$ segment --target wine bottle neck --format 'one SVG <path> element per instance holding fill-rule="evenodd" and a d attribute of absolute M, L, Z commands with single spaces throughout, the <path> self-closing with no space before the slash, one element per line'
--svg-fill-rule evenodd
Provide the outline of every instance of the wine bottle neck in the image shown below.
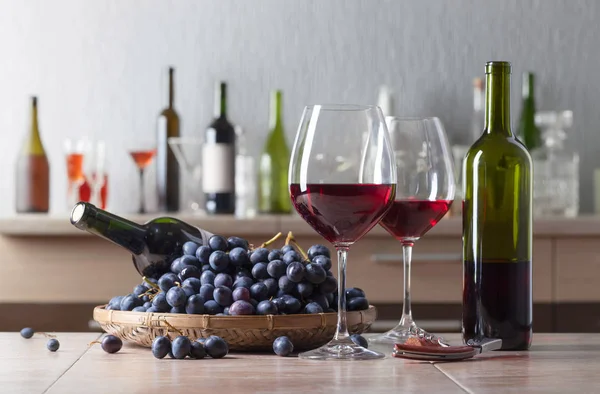
<path fill-rule="evenodd" d="M 486 68 L 486 96 L 485 119 L 485 131 L 489 134 L 501 134 L 513 137 L 510 124 L 510 64 L 505 62 L 490 62 Z"/>
<path fill-rule="evenodd" d="M 31 102 L 31 118 L 29 142 L 26 153 L 36 155 L 45 155 L 43 148 L 41 140 L 39 131 L 38 114 L 38 102 L 37 97 L 32 97 Z"/>
<path fill-rule="evenodd" d="M 100 209 L 89 203 L 80 202 L 73 208 L 70 219 L 72 224 L 76 227 L 80 229 L 99 236 L 108 240 L 128 250 L 135 255 L 139 255 L 143 253 L 147 247 L 145 242 L 146 234 L 146 229 L 142 226 L 138 224 Z"/>
<path fill-rule="evenodd" d="M 217 84 L 215 91 L 215 118 L 227 118 L 227 93 L 226 95 L 227 87 L 225 82 L 221 82 Z"/>
<path fill-rule="evenodd" d="M 523 74 L 522 87 L 522 97 L 524 101 L 529 101 L 533 102 L 534 98 L 534 80 L 535 78 L 533 73 L 527 72 Z"/>
<path fill-rule="evenodd" d="M 282 121 L 282 92 L 278 90 L 271 93 L 270 115 L 269 126 L 270 130 L 279 131 L 283 132 Z"/>
<path fill-rule="evenodd" d="M 169 68 L 168 89 L 168 105 L 169 109 L 174 107 L 174 94 L 175 96 L 174 87 L 174 68 Z"/>

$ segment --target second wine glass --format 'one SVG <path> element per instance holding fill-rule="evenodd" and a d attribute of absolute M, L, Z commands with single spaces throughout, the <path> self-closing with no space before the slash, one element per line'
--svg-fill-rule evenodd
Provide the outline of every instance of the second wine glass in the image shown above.
<path fill-rule="evenodd" d="M 418 327 L 412 316 L 410 283 L 412 250 L 414 243 L 438 223 L 450 208 L 455 194 L 455 180 L 453 162 L 447 138 L 441 121 L 437 118 L 398 118 L 388 117 L 387 120 L 396 161 L 397 175 L 397 185 L 395 201 L 380 223 L 387 231 L 401 243 L 403 251 L 404 281 L 404 292 L 402 317 L 398 325 L 386 333 L 370 338 L 371 343 L 403 343 L 411 337 L 422 338 L 444 344 L 443 340 Z"/>
<path fill-rule="evenodd" d="M 145 198 L 145 189 L 144 174 L 145 170 L 152 162 L 156 153 L 156 146 L 154 142 L 148 142 L 150 141 L 141 143 L 136 142 L 136 148 L 128 150 L 130 155 L 134 161 L 139 171 L 140 187 L 140 199 L 138 213 L 142 214 L 146 213 Z"/>
<path fill-rule="evenodd" d="M 377 224 L 394 199 L 396 178 L 394 158 L 382 113 L 379 107 L 343 105 L 313 105 L 305 108 L 296 137 L 290 162 L 289 179 L 290 192 L 293 205 L 302 218 L 319 234 L 334 245 L 338 256 L 338 321 L 336 333 L 330 342 L 318 349 L 298 354 L 302 358 L 325 360 L 358 360 L 384 358 L 383 354 L 362 347 L 353 343 L 349 337 L 346 319 L 346 299 L 345 294 L 347 254 L 350 247 Z"/>

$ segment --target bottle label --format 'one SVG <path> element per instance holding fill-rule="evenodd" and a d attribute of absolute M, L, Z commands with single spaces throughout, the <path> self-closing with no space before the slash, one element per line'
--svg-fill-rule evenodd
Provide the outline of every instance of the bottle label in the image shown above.
<path fill-rule="evenodd" d="M 233 144 L 206 144 L 203 146 L 202 161 L 202 171 L 203 175 L 202 182 L 204 193 L 229 193 L 234 191 L 234 172 L 235 154 Z"/>

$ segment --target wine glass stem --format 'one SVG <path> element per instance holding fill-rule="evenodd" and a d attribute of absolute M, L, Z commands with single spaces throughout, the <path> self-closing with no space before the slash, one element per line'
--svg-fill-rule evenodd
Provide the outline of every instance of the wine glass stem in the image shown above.
<path fill-rule="evenodd" d="M 349 335 L 347 327 L 346 304 L 346 268 L 348 247 L 336 247 L 338 258 L 338 316 L 337 329 L 334 338 L 336 340 L 341 340 L 347 338 Z"/>
<path fill-rule="evenodd" d="M 402 242 L 403 256 L 404 278 L 404 286 L 403 309 L 402 322 L 405 324 L 410 324 L 413 320 L 412 316 L 411 303 L 411 294 L 410 290 L 411 278 L 411 268 L 412 252 L 412 248 L 414 244 L 411 240 Z"/>
<path fill-rule="evenodd" d="M 140 167 L 139 171 L 140 179 L 140 202 L 139 213 L 143 214 L 144 212 L 145 214 L 145 199 L 144 194 L 145 196 L 144 189 L 144 169 Z"/>

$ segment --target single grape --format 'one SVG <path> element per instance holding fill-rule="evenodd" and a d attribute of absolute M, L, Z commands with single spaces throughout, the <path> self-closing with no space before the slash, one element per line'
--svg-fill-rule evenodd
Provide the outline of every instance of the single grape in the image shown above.
<path fill-rule="evenodd" d="M 185 306 L 183 304 L 182 306 L 176 307 L 172 307 L 169 312 L 169 313 L 180 314 L 186 314 Z"/>
<path fill-rule="evenodd" d="M 151 346 L 152 352 L 155 358 L 161 359 L 167 356 L 171 351 L 171 342 L 169 338 L 164 336 L 157 336 L 153 341 Z"/>
<path fill-rule="evenodd" d="M 273 278 L 278 279 L 285 275 L 286 275 L 286 271 L 287 267 L 285 263 L 283 261 L 279 260 L 276 259 L 269 262 L 267 266 L 267 271 L 269 275 Z"/>
<path fill-rule="evenodd" d="M 331 269 L 332 265 L 331 259 L 325 256 L 321 255 L 315 257 L 312 259 L 312 263 L 320 265 L 325 271 L 327 271 Z"/>
<path fill-rule="evenodd" d="M 244 301 L 249 301 L 251 297 L 250 296 L 250 291 L 246 288 L 242 287 L 238 287 L 233 290 L 232 295 L 234 302 L 237 301 L 243 300 Z"/>
<path fill-rule="evenodd" d="M 212 271 L 212 269 L 210 265 L 211 264 L 204 264 L 206 265 L 202 265 L 201 272 Z"/>
<path fill-rule="evenodd" d="M 270 251 L 267 258 L 269 262 L 276 260 L 280 260 L 283 258 L 283 254 L 281 250 L 277 249 L 274 249 Z"/>
<path fill-rule="evenodd" d="M 209 246 L 200 246 L 197 250 L 195 255 L 199 262 L 204 265 L 209 264 L 209 258 L 213 251 Z"/>
<path fill-rule="evenodd" d="M 137 297 L 141 299 L 143 303 L 145 303 L 149 301 L 150 301 L 150 299 L 149 295 L 144 295 L 141 297 Z"/>
<path fill-rule="evenodd" d="M 120 306 L 120 310 L 125 311 L 130 311 L 134 309 L 134 308 L 138 306 L 142 306 L 143 303 L 141 299 L 140 299 L 136 296 L 132 294 L 129 294 L 122 299 Z"/>
<path fill-rule="evenodd" d="M 314 284 L 319 284 L 325 281 L 327 276 L 325 271 L 321 265 L 313 263 L 308 263 L 305 268 L 305 276 L 308 281 Z"/>
<path fill-rule="evenodd" d="M 329 308 L 330 303 L 325 295 L 320 293 L 314 293 L 309 297 L 308 302 L 312 302 L 316 303 L 321 306 L 322 310 L 324 311 Z"/>
<path fill-rule="evenodd" d="M 337 305 L 337 300 L 334 296 L 334 293 L 328 293 L 330 294 L 325 294 L 325 296 L 329 304 L 330 305 L 331 305 L 335 302 Z"/>
<path fill-rule="evenodd" d="M 214 283 L 213 283 L 215 287 L 223 286 L 226 287 L 231 288 L 233 284 L 233 280 L 231 276 L 227 274 L 223 273 L 220 273 L 215 276 Z"/>
<path fill-rule="evenodd" d="M 282 298 L 278 297 L 271 300 L 271 301 L 276 307 L 278 311 L 278 313 L 283 314 L 281 313 L 286 313 L 287 309 L 286 308 L 285 300 Z"/>
<path fill-rule="evenodd" d="M 235 248 L 241 248 L 248 251 L 249 245 L 248 241 L 242 238 L 233 236 L 227 239 L 228 246 L 229 250 L 231 250 Z"/>
<path fill-rule="evenodd" d="M 250 269 L 246 268 L 237 268 L 235 271 L 233 279 L 234 279 L 234 282 L 238 279 L 242 277 L 245 277 L 252 278 L 252 274 Z"/>
<path fill-rule="evenodd" d="M 280 289 L 277 292 L 276 297 L 278 297 L 279 298 L 284 296 L 285 295 L 289 295 L 288 293 Z M 294 289 L 293 287 L 292 290 Z M 293 283 L 292 281 L 291 283 Z"/>
<path fill-rule="evenodd" d="M 265 284 L 260 282 L 256 283 L 251 286 L 250 291 L 251 297 L 259 301 L 265 300 L 268 296 L 268 290 Z"/>
<path fill-rule="evenodd" d="M 368 348 L 368 342 L 364 337 L 359 334 L 353 334 L 349 336 L 351 337 L 350 338 L 355 344 L 365 348 Z"/>
<path fill-rule="evenodd" d="M 241 288 L 239 287 L 250 289 L 250 287 L 254 284 L 254 280 L 252 278 L 248 277 L 241 277 L 235 281 L 232 288 L 234 289 Z"/>
<path fill-rule="evenodd" d="M 222 272 L 226 270 L 229 264 L 229 256 L 223 251 L 216 250 L 211 254 L 209 259 L 210 265 L 213 270 L 217 272 Z"/>
<path fill-rule="evenodd" d="M 206 357 L 206 352 L 202 343 L 195 341 L 191 342 L 191 346 L 190 350 L 189 357 L 195 359 L 202 359 Z"/>
<path fill-rule="evenodd" d="M 185 293 L 187 298 L 188 298 L 193 295 L 195 295 L 199 292 L 195 290 L 195 289 L 190 286 L 183 286 L 182 289 L 183 289 Z"/>
<path fill-rule="evenodd" d="M 278 314 L 278 310 L 276 305 L 272 302 L 267 300 L 262 300 L 258 305 L 256 309 L 258 315 L 274 315 Z"/>
<path fill-rule="evenodd" d="M 138 306 L 134 308 L 133 307 L 132 312 L 146 312 L 147 310 L 148 309 L 143 306 Z"/>
<path fill-rule="evenodd" d="M 297 283 L 295 287 L 297 288 L 295 289 L 297 294 L 300 298 L 304 299 L 310 296 L 313 292 L 313 286 L 310 282 L 302 281 L 304 282 Z"/>
<path fill-rule="evenodd" d="M 185 292 L 182 288 L 178 287 L 173 287 L 169 289 L 166 295 L 166 299 L 168 303 L 171 307 L 179 307 L 185 305 L 186 299 L 187 301 L 187 296 Z"/>
<path fill-rule="evenodd" d="M 323 308 L 319 304 L 315 302 L 311 302 L 305 306 L 304 311 L 305 314 L 314 314 L 323 313 Z"/>
<path fill-rule="evenodd" d="M 146 280 L 156 285 L 157 283 L 157 279 L 153 278 L 146 278 Z M 152 286 L 145 281 L 141 284 L 144 286 L 148 289 L 152 288 Z"/>
<path fill-rule="evenodd" d="M 189 297 L 187 300 L 185 309 L 187 314 L 203 314 L 204 312 L 204 305 L 205 301 L 200 295 L 196 294 Z"/>
<path fill-rule="evenodd" d="M 287 276 L 283 276 L 279 279 L 278 283 L 279 289 L 286 293 L 290 293 L 295 287 L 295 283 L 290 280 Z"/>
<path fill-rule="evenodd" d="M 226 356 L 229 350 L 228 345 L 226 341 L 220 337 L 216 336 L 210 336 L 204 343 L 204 347 L 208 355 L 215 359 L 222 358 Z"/>
<path fill-rule="evenodd" d="M 231 264 L 237 267 L 240 267 L 249 263 L 250 259 L 249 261 L 248 253 L 245 249 L 238 247 L 236 247 L 229 252 L 229 257 Z"/>
<path fill-rule="evenodd" d="M 318 244 L 315 244 L 310 247 L 307 253 L 309 259 L 312 261 L 313 258 L 320 255 L 325 256 L 329 258 L 331 257 L 329 249 L 326 246 Z"/>
<path fill-rule="evenodd" d="M 238 300 L 233 303 L 229 308 L 229 314 L 233 316 L 240 315 L 252 315 L 256 312 L 254 307 L 250 302 L 242 300 Z"/>
<path fill-rule="evenodd" d="M 223 309 L 216 301 L 212 300 L 207 300 L 204 304 L 205 313 L 211 315 L 215 315 L 219 313 L 222 313 Z M 231 307 L 230 310 L 231 312 Z"/>
<path fill-rule="evenodd" d="M 297 283 L 302 281 L 304 279 L 305 273 L 305 268 L 303 264 L 299 262 L 295 261 L 291 263 L 290 263 L 288 267 L 287 268 L 286 274 L 290 281 Z"/>
<path fill-rule="evenodd" d="M 256 279 L 266 279 L 270 277 L 266 267 L 268 267 L 266 263 L 261 262 L 254 265 L 252 269 L 252 276 Z"/>
<path fill-rule="evenodd" d="M 198 244 L 192 241 L 188 241 L 183 244 L 182 249 L 184 255 L 195 256 L 197 250 L 199 246 Z"/>
<path fill-rule="evenodd" d="M 193 277 L 191 277 L 184 280 L 181 285 L 184 287 L 188 286 L 194 289 L 194 290 L 197 294 L 202 284 L 200 279 Z"/>
<path fill-rule="evenodd" d="M 110 307 L 110 309 L 115 310 L 120 310 L 120 304 L 124 296 L 115 296 L 110 300 L 108 304 L 107 309 Z"/>
<path fill-rule="evenodd" d="M 298 313 L 302 308 L 302 304 L 301 303 L 297 298 L 290 296 L 285 298 L 285 304 L 286 304 L 285 308 L 287 312 L 287 313 L 292 314 Z"/>
<path fill-rule="evenodd" d="M 214 282 L 216 275 L 214 272 L 210 271 L 203 271 L 200 278 L 201 284 L 201 285 L 210 284 L 210 285 L 214 285 Z"/>
<path fill-rule="evenodd" d="M 188 337 L 184 336 L 178 336 L 173 340 L 172 345 L 172 350 L 173 356 L 177 359 L 183 359 L 190 354 L 191 347 L 191 343 Z"/>
<path fill-rule="evenodd" d="M 284 245 L 286 246 L 282 247 L 281 252 L 284 254 L 290 251 L 296 251 L 296 249 L 291 245 Z"/>
<path fill-rule="evenodd" d="M 214 300 L 213 295 L 215 288 L 213 285 L 209 284 L 205 284 L 200 287 L 199 294 L 201 297 L 207 301 L 210 300 Z"/>
<path fill-rule="evenodd" d="M 268 256 L 270 252 L 268 249 L 264 248 L 259 248 L 254 250 L 250 256 L 250 260 L 252 264 L 256 264 L 260 262 L 267 262 L 268 260 Z"/>
<path fill-rule="evenodd" d="M 227 240 L 223 237 L 218 235 L 214 235 L 209 239 L 208 244 L 213 251 L 221 251 L 226 252 L 228 249 L 228 244 Z"/>
<path fill-rule="evenodd" d="M 200 271 L 202 264 L 195 256 L 185 255 L 180 258 L 181 263 L 183 267 L 189 266 L 193 266 L 199 269 Z"/>
<path fill-rule="evenodd" d="M 352 311 L 365 310 L 369 308 L 369 304 L 368 300 L 364 297 L 357 297 L 350 299 L 347 303 L 347 309 L 348 311 Z"/>
<path fill-rule="evenodd" d="M 256 308 L 258 305 L 258 301 L 256 299 L 252 298 L 251 297 L 250 301 L 249 301 L 252 306 L 256 309 Z"/>
<path fill-rule="evenodd" d="M 179 282 L 181 283 L 187 279 L 190 278 L 197 278 L 199 279 L 201 274 L 200 270 L 197 267 L 193 266 L 185 266 L 181 271 L 179 275 Z"/>
<path fill-rule="evenodd" d="M 47 346 L 48 350 L 52 352 L 56 352 L 59 349 L 60 345 L 59 341 L 57 339 L 51 338 L 53 339 L 49 339 L 46 346 Z"/>
<path fill-rule="evenodd" d="M 233 303 L 232 292 L 230 288 L 222 286 L 218 286 L 220 287 L 216 287 L 213 293 L 213 297 L 216 302 L 223 307 L 229 306 Z"/>
<path fill-rule="evenodd" d="M 171 272 L 177 275 L 179 274 L 184 267 L 184 266 L 181 261 L 181 258 L 177 258 L 173 260 L 170 267 Z"/>
<path fill-rule="evenodd" d="M 136 295 L 134 296 L 139 296 L 147 291 L 147 289 L 145 286 L 141 285 L 137 285 L 134 289 L 132 294 Z"/>
<path fill-rule="evenodd" d="M 146 309 L 147 314 L 148 313 L 153 313 L 164 312 L 166 311 L 160 311 L 154 306 L 152 306 Z"/>
<path fill-rule="evenodd" d="M 223 309 L 223 315 L 230 315 L 229 311 L 230 309 L 230 307 L 226 307 L 224 308 Z"/>
<path fill-rule="evenodd" d="M 151 307 L 152 306 L 152 302 L 148 301 L 149 302 L 144 302 L 144 304 L 142 306 L 147 309 Z"/>
<path fill-rule="evenodd" d="M 273 347 L 274 353 L 278 355 L 283 357 L 287 356 L 293 352 L 294 347 L 292 343 L 288 337 L 286 336 L 283 336 L 276 338 L 274 342 L 273 343 Z"/>
<path fill-rule="evenodd" d="M 162 293 L 159 293 L 153 298 L 152 303 L 153 307 L 154 307 L 160 312 L 165 312 L 169 310 L 170 310 L 170 306 L 166 300 L 166 294 L 161 292 Z"/>
<path fill-rule="evenodd" d="M 335 278 L 328 276 L 327 276 L 323 282 L 318 285 L 318 288 L 321 293 L 326 294 L 330 294 L 336 291 L 337 289 L 337 282 Z"/>
<path fill-rule="evenodd" d="M 119 351 L 122 347 L 123 343 L 121 339 L 113 335 L 107 335 L 102 339 L 101 344 L 101 346 L 104 351 L 108 353 L 115 353 Z"/>
<path fill-rule="evenodd" d="M 166 273 L 159 278 L 158 283 L 160 290 L 166 293 L 169 289 L 175 286 L 175 282 L 179 282 L 179 280 L 178 276 L 172 273 Z"/>
<path fill-rule="evenodd" d="M 365 293 L 362 289 L 358 288 L 350 288 L 346 289 L 346 299 L 349 300 L 353 298 L 360 297 L 366 297 Z"/>
<path fill-rule="evenodd" d="M 282 260 L 287 264 L 291 264 L 293 262 L 298 262 L 302 260 L 301 256 L 295 251 L 290 251 L 286 253 L 285 253 Z"/>
<path fill-rule="evenodd" d="M 23 328 L 20 332 L 20 335 L 24 338 L 28 339 L 32 337 L 34 335 L 34 331 L 32 328 L 26 327 L 27 328 Z"/>
<path fill-rule="evenodd" d="M 268 297 L 272 297 L 276 295 L 279 289 L 277 280 L 273 278 L 268 278 L 261 282 L 267 287 L 268 292 L 267 295 Z"/>

